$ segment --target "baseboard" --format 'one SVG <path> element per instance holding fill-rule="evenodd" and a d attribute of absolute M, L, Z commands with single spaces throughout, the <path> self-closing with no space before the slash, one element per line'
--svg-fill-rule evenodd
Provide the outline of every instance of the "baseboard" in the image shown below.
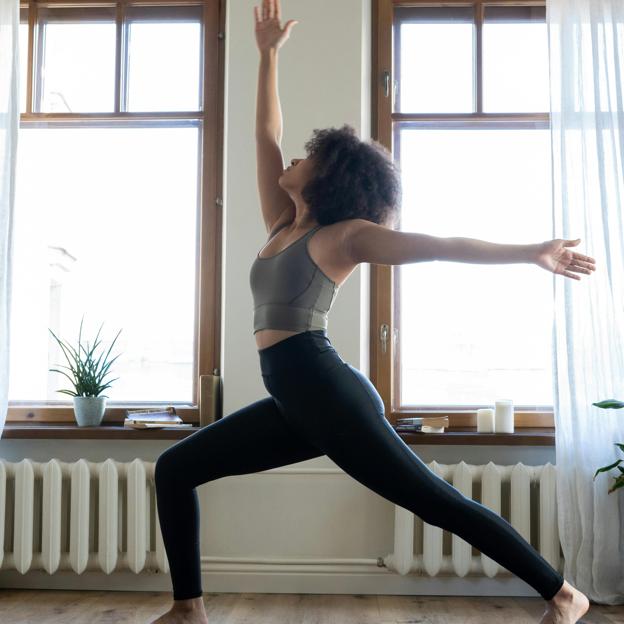
<path fill-rule="evenodd" d="M 502 576 L 492 579 L 485 577 L 426 577 L 415 575 L 402 576 L 389 571 L 347 572 L 330 573 L 326 572 L 262 571 L 245 572 L 235 569 L 230 570 L 210 570 L 202 572 L 202 584 L 205 593 L 266 593 L 415 595 L 480 596 L 540 597 L 525 581 L 513 576 Z M 147 572 L 136 574 L 127 571 L 107 575 L 102 572 L 85 572 L 79 575 L 71 571 L 60 571 L 50 576 L 46 571 L 33 570 L 23 575 L 14 569 L 0 573 L 0 588 L 17 588 L 71 590 L 140 591 L 171 592 L 170 574 Z"/>

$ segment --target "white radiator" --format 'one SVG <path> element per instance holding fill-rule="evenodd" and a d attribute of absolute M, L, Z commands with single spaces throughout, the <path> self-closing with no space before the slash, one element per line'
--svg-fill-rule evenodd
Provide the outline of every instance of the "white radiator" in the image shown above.
<path fill-rule="evenodd" d="M 473 483 L 481 484 L 480 502 L 499 515 L 504 491 L 509 516 L 504 518 L 559 572 L 562 554 L 558 533 L 556 499 L 556 467 L 551 464 L 529 466 L 519 463 L 512 465 L 500 465 L 490 462 L 486 465 L 472 465 L 462 462 L 445 466 L 433 461 L 427 464 L 431 470 L 449 482 L 465 496 L 473 499 Z M 404 575 L 411 573 L 425 573 L 430 576 L 442 575 L 454 575 L 462 577 L 468 574 L 484 575 L 491 577 L 511 574 L 485 554 L 472 555 L 472 546 L 457 535 L 451 533 L 450 553 L 443 554 L 443 529 L 426 523 L 405 508 L 395 506 L 394 552 L 383 559 L 384 564 L 390 569 Z M 538 506 L 539 512 L 531 515 L 531 497 Z M 418 522 L 417 541 L 420 546 L 415 547 L 415 518 Z M 532 531 L 536 543 L 531 542 Z"/>
<path fill-rule="evenodd" d="M 22 573 L 40 568 L 51 574 L 59 570 L 74 570 L 77 574 L 87 570 L 99 570 L 109 573 L 123 568 L 138 573 L 145 570 L 168 572 L 169 568 L 158 521 L 154 488 L 154 463 L 138 459 L 122 464 L 110 458 L 100 464 L 81 459 L 75 462 L 66 462 L 55 459 L 42 463 L 27 459 L 14 463 L 0 460 L 0 569 L 15 569 Z"/>
<path fill-rule="evenodd" d="M 0 570 L 15 569 L 22 573 L 36 568 L 52 574 L 58 570 L 98 570 L 110 573 L 118 570 L 170 572 L 158 522 L 154 485 L 154 463 L 138 459 L 125 463 L 110 459 L 96 463 L 81 459 L 75 462 L 66 462 L 55 459 L 42 463 L 27 459 L 14 463 L 0 460 Z M 466 496 L 472 497 L 473 484 L 480 484 L 481 493 L 479 501 L 500 515 L 503 500 L 509 513 L 509 521 L 523 537 L 534 544 L 540 554 L 558 570 L 562 556 L 558 535 L 556 501 L 556 468 L 550 463 L 538 466 L 514 465 L 470 465 L 463 462 L 446 466 L 433 461 L 427 464 L 434 472 L 451 483 Z M 400 574 L 417 573 L 463 576 L 469 574 L 493 576 L 508 573 L 485 554 L 472 555 L 472 546 L 456 535 L 449 533 L 450 552 L 444 553 L 444 530 L 426 523 L 409 511 L 397 506 L 395 510 L 394 552 L 377 560 L 341 559 L 340 564 L 384 566 Z M 319 563 L 336 564 L 338 559 L 280 561 L 286 571 L 294 565 L 310 563 L 318 574 Z M 332 469 L 291 468 L 266 472 L 310 473 L 343 472 Z M 239 559 L 203 557 L 204 563 L 229 563 L 239 566 Z M 531 513 L 532 500 L 539 508 L 538 513 Z M 249 562 L 266 563 L 252 558 Z"/>

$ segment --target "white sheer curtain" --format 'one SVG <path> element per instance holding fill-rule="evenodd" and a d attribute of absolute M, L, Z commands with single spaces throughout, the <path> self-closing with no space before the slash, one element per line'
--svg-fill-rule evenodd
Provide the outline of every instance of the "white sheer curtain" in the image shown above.
<path fill-rule="evenodd" d="M 615 469 L 592 478 L 597 469 L 624 457 L 615 442 L 624 443 L 624 409 L 600 409 L 591 403 L 613 398 L 624 400 L 624 6 L 623 0 L 546 0 L 550 58 L 554 238 L 582 238 L 577 250 L 596 259 L 596 272 L 577 281 L 555 277 L 553 342 L 556 443 L 558 525 L 565 561 L 563 573 L 567 580 L 594 601 L 616 605 L 624 602 L 624 488 L 607 493 L 619 471 Z"/>
<path fill-rule="evenodd" d="M 5 426 L 8 402 L 9 364 L 9 333 L 10 323 L 12 264 L 12 227 L 15 190 L 18 131 L 20 107 L 19 92 L 19 0 L 0 0 L 0 437 Z"/>

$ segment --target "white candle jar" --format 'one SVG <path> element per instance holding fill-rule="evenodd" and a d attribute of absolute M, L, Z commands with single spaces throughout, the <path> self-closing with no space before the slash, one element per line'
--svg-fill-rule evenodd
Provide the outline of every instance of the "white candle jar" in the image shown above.
<path fill-rule="evenodd" d="M 477 410 L 477 432 L 486 432 L 490 433 L 495 431 L 494 422 L 494 409 L 490 408 L 482 408 Z"/>
<path fill-rule="evenodd" d="M 495 402 L 495 432 L 500 433 L 514 433 L 514 412 L 513 401 L 509 399 L 501 399 L 496 401 Z"/>

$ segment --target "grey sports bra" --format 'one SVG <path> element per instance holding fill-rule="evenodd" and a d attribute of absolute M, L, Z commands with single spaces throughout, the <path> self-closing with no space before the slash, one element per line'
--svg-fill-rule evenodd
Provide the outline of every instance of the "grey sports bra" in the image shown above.
<path fill-rule="evenodd" d="M 250 269 L 250 283 L 254 304 L 254 334 L 261 329 L 281 329 L 295 331 L 304 331 L 312 329 L 327 329 L 327 316 L 339 288 L 332 279 L 326 276 L 310 256 L 306 241 L 323 225 L 317 225 L 281 251 L 271 257 L 261 258 L 257 255 Z"/>

